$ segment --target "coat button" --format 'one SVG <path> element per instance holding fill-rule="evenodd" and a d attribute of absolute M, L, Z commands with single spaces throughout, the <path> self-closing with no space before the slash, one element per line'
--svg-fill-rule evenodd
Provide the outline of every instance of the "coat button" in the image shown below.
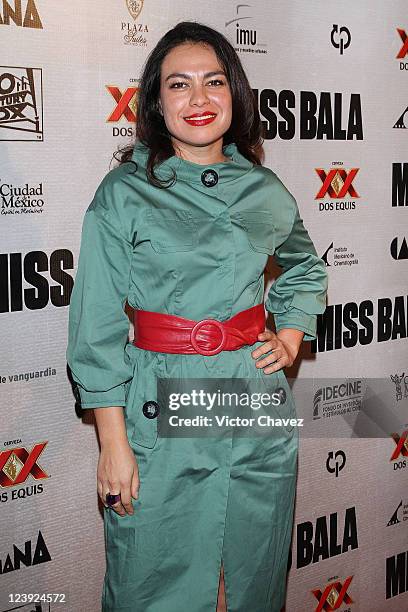
<path fill-rule="evenodd" d="M 145 417 L 152 419 L 157 417 L 160 411 L 158 403 L 152 400 L 149 400 L 143 404 L 142 410 Z"/>
<path fill-rule="evenodd" d="M 281 387 L 277 387 L 274 392 L 275 394 L 279 394 L 279 396 L 280 404 L 284 404 L 286 401 L 286 393 L 285 389 Z"/>
<path fill-rule="evenodd" d="M 210 187 L 215 186 L 218 182 L 218 175 L 216 171 L 212 169 L 207 169 L 202 172 L 201 176 L 201 180 L 204 185 L 208 187 Z"/>

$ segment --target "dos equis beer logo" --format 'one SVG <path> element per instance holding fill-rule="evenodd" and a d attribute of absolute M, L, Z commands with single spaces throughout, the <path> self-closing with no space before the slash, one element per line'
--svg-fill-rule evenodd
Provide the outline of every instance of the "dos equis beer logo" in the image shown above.
<path fill-rule="evenodd" d="M 38 460 L 48 442 L 46 441 L 37 444 L 29 451 L 24 447 L 16 447 L 0 451 L 0 488 L 11 487 L 22 484 L 31 476 L 38 481 L 50 477 L 39 464 Z"/>
<path fill-rule="evenodd" d="M 142 10 L 143 6 L 144 0 L 126 0 L 127 7 L 132 18 L 135 19 L 138 17 Z"/>
<path fill-rule="evenodd" d="M 43 113 L 42 90 L 42 70 L 38 68 L 22 67 L 0 66 L 0 140 L 17 141 L 43 141 Z"/>

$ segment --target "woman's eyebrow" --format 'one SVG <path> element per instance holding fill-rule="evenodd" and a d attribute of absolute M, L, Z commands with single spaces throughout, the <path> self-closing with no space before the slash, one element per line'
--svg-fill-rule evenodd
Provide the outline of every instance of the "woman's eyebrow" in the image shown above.
<path fill-rule="evenodd" d="M 173 77 L 179 77 L 191 80 L 191 76 L 187 74 L 183 73 L 172 73 L 166 77 L 165 81 L 166 81 Z M 222 75 L 226 76 L 225 72 L 221 70 L 217 71 L 212 71 L 205 73 L 204 78 L 208 78 L 212 76 L 218 75 Z"/>

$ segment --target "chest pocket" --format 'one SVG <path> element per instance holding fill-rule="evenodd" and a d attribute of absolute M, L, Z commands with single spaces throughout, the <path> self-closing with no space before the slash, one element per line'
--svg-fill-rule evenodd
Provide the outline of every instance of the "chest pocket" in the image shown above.
<path fill-rule="evenodd" d="M 196 247 L 198 237 L 196 224 L 188 211 L 183 210 L 149 209 L 147 214 L 148 220 L 149 238 L 152 248 L 158 253 L 167 253 L 187 251 L 191 251 Z"/>
<path fill-rule="evenodd" d="M 234 213 L 231 217 L 232 221 L 238 224 L 246 233 L 249 245 L 254 251 L 273 255 L 275 251 L 276 232 L 275 225 L 271 218 L 271 213 L 266 211 L 261 211 L 245 210 Z"/>

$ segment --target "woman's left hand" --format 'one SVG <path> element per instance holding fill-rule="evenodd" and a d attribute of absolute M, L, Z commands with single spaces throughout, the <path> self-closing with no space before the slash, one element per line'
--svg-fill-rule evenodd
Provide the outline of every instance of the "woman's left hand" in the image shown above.
<path fill-rule="evenodd" d="M 254 359 L 258 359 L 260 356 L 273 351 L 272 353 L 261 359 L 255 363 L 257 368 L 263 368 L 265 374 L 269 374 L 287 366 L 291 366 L 294 362 L 298 353 L 300 345 L 304 335 L 302 331 L 291 329 L 282 329 L 276 334 L 268 329 L 264 329 L 266 330 L 258 335 L 258 341 L 265 341 L 261 346 L 257 347 L 251 354 Z"/>

